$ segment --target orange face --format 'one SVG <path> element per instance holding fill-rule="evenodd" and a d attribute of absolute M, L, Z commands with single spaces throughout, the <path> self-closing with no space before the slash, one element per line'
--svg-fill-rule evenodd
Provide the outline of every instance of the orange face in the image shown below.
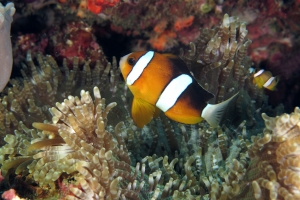
<path fill-rule="evenodd" d="M 142 99 L 154 105 L 158 99 L 161 93 L 172 77 L 172 65 L 166 57 L 162 54 L 154 53 L 154 56 L 144 69 L 143 71 L 133 84 L 128 86 L 131 91 L 136 98 Z M 120 68 L 123 76 L 126 82 L 129 74 L 133 69 L 133 67 L 136 68 L 140 67 L 138 62 L 140 57 L 144 55 L 147 52 L 135 52 L 125 56 L 121 58 L 120 63 Z"/>
<path fill-rule="evenodd" d="M 122 73 L 123 77 L 125 80 L 126 82 L 126 79 L 129 73 L 132 69 L 137 60 L 146 52 L 134 52 L 136 53 L 131 53 L 126 55 L 121 58 L 119 65 L 120 65 L 120 69 Z"/>

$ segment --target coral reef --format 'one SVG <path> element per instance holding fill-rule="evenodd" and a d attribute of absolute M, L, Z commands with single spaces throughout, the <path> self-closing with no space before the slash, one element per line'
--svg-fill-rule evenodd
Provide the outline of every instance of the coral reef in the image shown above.
<path fill-rule="evenodd" d="M 299 97 L 300 92 L 299 91 L 299 78 L 300 74 L 299 67 L 300 61 L 299 57 L 300 53 L 298 49 L 299 49 L 299 44 L 291 48 L 287 48 L 284 46 L 278 46 L 276 49 L 274 46 L 274 51 L 270 53 L 270 59 L 264 63 L 265 70 L 266 69 L 272 70 L 272 72 L 280 77 L 280 83 L 276 91 L 268 93 L 269 97 L 269 103 L 272 105 L 278 105 L 279 103 L 283 103 L 287 112 L 291 112 L 294 108 L 295 104 L 297 106 L 299 105 L 297 101 Z"/>
<path fill-rule="evenodd" d="M 27 51 L 31 51 L 34 54 L 40 53 L 44 54 L 45 52 L 45 50 L 48 45 L 48 40 L 49 40 L 47 36 L 43 34 L 44 35 L 35 34 L 32 33 L 28 34 L 20 35 L 16 38 L 18 39 L 13 40 L 14 44 L 13 53 L 14 66 L 19 66 L 21 61 L 23 61 L 25 59 Z"/>
<path fill-rule="evenodd" d="M 49 31 L 52 36 L 49 40 L 48 52 L 52 55 L 54 55 L 55 60 L 62 61 L 63 59 L 67 59 L 67 62 L 71 65 L 73 57 L 78 57 L 81 66 L 85 61 L 90 60 L 92 66 L 94 66 L 97 60 L 100 60 L 105 66 L 107 61 L 106 60 L 102 49 L 97 42 L 95 36 L 92 31 L 92 27 L 85 23 L 81 21 L 71 21 L 66 23 L 63 27 L 59 26 L 53 26 Z"/>
<path fill-rule="evenodd" d="M 199 5 L 189 1 L 173 0 L 175 1 L 153 1 L 141 0 L 134 3 L 122 3 L 118 6 L 108 10 L 105 13 L 111 17 L 111 28 L 116 31 L 128 35 L 140 35 L 146 38 L 149 38 L 148 41 L 154 49 L 161 51 L 169 49 L 177 45 L 178 40 L 185 44 L 194 39 L 199 35 L 198 24 L 196 27 L 194 21 L 199 18 L 200 12 L 198 11 Z M 130 11 L 135 10 L 135 13 Z M 147 11 L 144 9 L 147 8 Z"/>
<path fill-rule="evenodd" d="M 97 61 L 94 67 L 89 67 L 90 61 L 86 62 L 82 70 L 79 69 L 79 57 L 73 57 L 73 67 L 68 68 L 66 58 L 63 62 L 63 67 L 59 67 L 53 57 L 38 55 L 35 63 L 29 51 L 26 57 L 26 63 L 21 71 L 23 79 L 10 79 L 11 86 L 4 90 L 1 107 L 1 133 L 4 137 L 3 145 L 0 149 L 2 169 L 3 173 L 10 177 L 13 173 L 27 177 L 28 183 L 35 182 L 40 185 L 32 188 L 39 195 L 57 195 L 63 198 L 76 198 L 80 199 L 95 198 L 114 198 L 147 199 L 166 198 L 171 197 L 175 199 L 215 196 L 219 195 L 215 187 L 221 190 L 224 196 L 232 197 L 240 193 L 236 184 L 244 172 L 247 165 L 247 146 L 244 137 L 236 137 L 236 132 L 225 126 L 212 129 L 205 123 L 193 126 L 185 126 L 169 121 L 166 117 L 162 116 L 142 130 L 135 127 L 128 115 L 128 95 L 126 90 L 122 92 L 118 83 L 120 73 L 116 65 L 116 60 L 104 67 L 105 62 Z M 201 48 L 209 49 L 212 45 L 223 50 L 231 37 L 231 43 L 224 51 L 220 51 L 220 60 L 224 62 L 222 67 L 236 62 L 238 71 L 244 72 L 240 66 L 247 46 L 247 41 L 243 41 L 247 30 L 234 19 L 226 15 L 219 32 L 212 34 L 213 39 Z M 217 61 L 211 51 L 207 51 L 204 69 L 212 65 L 210 59 Z M 100 97 L 99 89 L 93 87 L 98 85 L 106 99 L 119 102 L 120 106 L 113 103 L 105 107 L 105 100 Z M 218 85 L 211 84 L 210 89 L 216 93 Z M 229 86 L 234 87 L 236 79 L 231 79 Z M 214 38 L 224 42 L 215 46 Z M 231 175 L 237 169 L 241 175 L 237 176 Z M 217 38 L 223 29 L 223 40 Z M 245 122 L 240 125 L 245 132 Z M 218 182 L 225 182 L 222 186 L 218 187 Z M 241 36 L 235 33 L 239 28 Z M 233 40 L 237 36 L 239 42 Z M 226 188 L 234 188 L 233 192 Z M 234 176 L 230 180 L 227 176 Z M 234 56 L 236 48 L 238 53 Z M 57 194 L 59 188 L 62 192 Z M 189 65 L 191 60 L 186 60 Z M 38 188 L 43 188 L 42 193 Z M 81 98 L 76 96 L 80 93 Z M 231 164 L 232 159 L 236 160 Z"/>
<path fill-rule="evenodd" d="M 279 82 L 279 89 L 273 93 L 289 101 L 295 101 L 299 93 L 298 68 L 298 35 L 299 1 L 282 1 L 268 0 L 260 2 L 240 1 L 185 1 L 181 0 L 163 1 L 149 1 L 63 0 L 55 1 L 15 0 L 18 13 L 15 17 L 19 19 L 13 37 L 14 60 L 22 77 L 11 78 L 8 85 L 0 94 L 0 146 L 1 182 L 0 187 L 4 198 L 20 197 L 30 199 L 46 198 L 68 199 L 299 199 L 298 157 L 300 112 L 298 107 L 290 114 L 282 114 L 282 107 L 272 108 L 268 106 L 266 93 L 252 84 L 252 76 L 249 69 L 254 61 L 255 67 L 259 65 L 286 79 L 285 90 Z M 136 127 L 129 115 L 131 96 L 120 79 L 120 75 L 115 57 L 108 63 L 98 42 L 99 28 L 105 23 L 113 31 L 129 36 L 137 36 L 136 40 L 145 41 L 157 50 L 164 51 L 183 44 L 189 45 L 189 50 L 185 46 L 180 55 L 189 67 L 198 81 L 216 96 L 210 103 L 220 102 L 239 92 L 235 102 L 229 108 L 220 127 L 213 128 L 204 122 L 194 125 L 178 124 L 161 115 L 142 129 Z M 26 32 L 18 26 L 25 17 L 28 23 L 32 23 L 32 15 L 45 26 Z M 113 47 L 116 52 L 125 47 Z M 224 13 L 234 14 L 238 17 L 230 17 Z M 36 58 L 32 57 L 30 52 L 24 56 L 29 49 Z M 53 55 L 44 56 L 36 52 Z"/>
<path fill-rule="evenodd" d="M 0 93 L 6 85 L 9 80 L 12 69 L 13 60 L 12 53 L 12 47 L 10 37 L 10 32 L 11 24 L 13 20 L 13 16 L 15 12 L 14 4 L 13 3 L 9 3 L 4 7 L 0 2 L 0 54 L 0 58 L 2 65 L 1 64 L 0 89 Z"/>
<path fill-rule="evenodd" d="M 55 21 L 65 22 L 65 20 L 74 19 L 78 16 L 96 30 L 102 29 L 105 34 L 102 39 L 106 42 L 109 37 L 118 38 L 112 41 L 117 41 L 122 37 L 132 41 L 124 46 L 123 40 L 119 42 L 126 48 L 118 48 L 119 53 L 111 53 L 111 55 L 125 55 L 128 51 L 147 50 L 150 48 L 161 51 L 168 51 L 177 52 L 178 48 L 185 46 L 197 39 L 200 33 L 205 34 L 197 27 L 205 27 L 209 28 L 217 27 L 222 20 L 224 13 L 235 16 L 246 23 L 248 28 L 248 38 L 252 40 L 247 49 L 248 54 L 254 64 L 255 68 L 262 68 L 273 72 L 274 76 L 282 76 L 285 78 L 280 80 L 286 83 L 279 87 L 278 91 L 273 93 L 272 98 L 273 102 L 269 102 L 275 107 L 282 101 L 288 106 L 290 111 L 299 104 L 290 99 L 299 94 L 296 82 L 296 76 L 290 76 L 298 73 L 297 61 L 298 55 L 296 52 L 299 46 L 299 2 L 294 0 L 288 1 L 266 0 L 258 2 L 240 1 L 218 1 L 214 0 L 186 1 L 182 0 L 162 1 L 147 1 L 145 0 L 133 1 L 128 0 L 124 1 L 92 1 L 80 0 L 72 1 L 62 0 L 55 3 L 52 1 L 24 1 L 19 0 L 15 2 L 18 12 L 21 16 L 28 16 L 33 13 L 40 16 L 50 10 L 55 12 Z M 90 5 L 96 9 L 101 8 L 101 12 L 96 15 L 91 12 L 88 7 Z M 92 31 L 98 39 L 101 33 Z M 281 62 L 273 64 L 275 59 L 280 59 Z M 45 19 L 45 23 L 40 23 L 40 27 L 49 22 Z M 293 79 L 291 85 L 286 78 Z M 287 62 L 287 68 L 280 67 Z M 39 2 L 40 6 L 32 6 L 38 4 Z M 111 56 L 107 52 L 106 56 Z"/>
<path fill-rule="evenodd" d="M 89 10 L 95 14 L 99 14 L 101 12 L 106 8 L 108 7 L 112 7 L 116 5 L 116 4 L 120 2 L 120 0 L 87 0 L 87 6 L 88 10 Z"/>
<path fill-rule="evenodd" d="M 34 0 L 26 1 L 17 0 L 15 4 L 21 15 L 26 16 L 37 13 L 48 6 L 55 4 L 58 9 L 54 12 L 62 14 L 59 10 L 63 9 L 63 15 L 67 18 L 76 15 L 92 23 L 95 21 L 105 21 L 111 24 L 112 29 L 126 35 L 141 36 L 157 50 L 167 50 L 175 46 L 180 42 L 186 45 L 195 39 L 199 34 L 198 27 L 204 25 L 210 28 L 218 25 L 225 13 L 236 16 L 247 23 L 249 32 L 249 37 L 253 42 L 249 47 L 250 58 L 257 64 L 264 60 L 268 59 L 270 51 L 274 45 L 280 44 L 284 44 L 292 46 L 299 30 L 297 20 L 299 20 L 299 1 L 286 1 L 266 0 L 258 2 L 238 1 L 222 1 L 206 0 L 194 1 L 174 0 L 170 1 L 142 0 L 134 1 L 128 0 L 124 1 L 114 0 L 80 0 L 72 1 L 68 0 L 52 1 L 38 1 Z"/>

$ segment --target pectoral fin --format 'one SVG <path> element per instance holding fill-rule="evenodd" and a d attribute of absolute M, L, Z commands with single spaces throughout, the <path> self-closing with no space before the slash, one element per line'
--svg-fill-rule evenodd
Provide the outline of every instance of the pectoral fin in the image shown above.
<path fill-rule="evenodd" d="M 143 128 L 143 126 L 149 123 L 153 117 L 156 112 L 156 107 L 153 105 L 141 99 L 135 98 L 134 97 L 132 104 L 132 110 L 131 108 L 132 117 L 135 123 L 139 128 Z"/>

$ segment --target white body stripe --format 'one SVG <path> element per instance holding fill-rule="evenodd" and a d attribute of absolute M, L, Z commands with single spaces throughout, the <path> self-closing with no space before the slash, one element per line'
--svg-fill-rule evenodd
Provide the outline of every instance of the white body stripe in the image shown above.
<path fill-rule="evenodd" d="M 156 106 L 162 110 L 164 112 L 165 112 L 171 108 L 176 102 L 178 98 L 192 82 L 192 78 L 188 75 L 187 74 L 183 74 L 175 78 L 169 83 L 160 96 L 156 104 Z"/>
<path fill-rule="evenodd" d="M 270 85 L 273 81 L 275 78 L 276 77 L 272 77 L 266 82 L 265 83 L 263 86 L 263 87 L 267 87 L 270 86 Z"/>
<path fill-rule="evenodd" d="M 256 77 L 262 74 L 264 71 L 262 68 L 261 70 L 260 70 L 254 74 L 254 77 Z"/>
<path fill-rule="evenodd" d="M 149 63 L 152 59 L 154 55 L 154 51 L 150 51 L 148 52 L 142 56 L 140 58 L 137 62 L 133 67 L 131 71 L 127 77 L 126 83 L 129 85 L 131 85 L 140 77 L 143 72 L 143 70 L 147 67 Z"/>

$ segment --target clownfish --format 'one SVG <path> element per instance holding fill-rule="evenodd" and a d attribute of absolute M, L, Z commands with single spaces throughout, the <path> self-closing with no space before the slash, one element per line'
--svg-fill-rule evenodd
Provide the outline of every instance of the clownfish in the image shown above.
<path fill-rule="evenodd" d="M 270 71 L 266 71 L 262 69 L 259 70 L 256 70 L 254 74 L 253 75 L 253 83 L 257 85 L 257 87 L 261 89 L 261 88 L 265 88 L 270 90 L 273 91 L 276 89 L 276 85 L 277 85 L 279 81 L 279 76 L 273 77 L 271 72 Z"/>
<path fill-rule="evenodd" d="M 131 110 L 132 117 L 136 125 L 140 128 L 149 123 L 154 116 L 154 118 L 158 117 L 160 110 L 164 112 L 167 117 L 175 121 L 186 124 L 195 124 L 201 122 L 203 118 L 213 127 L 217 127 L 219 123 L 227 105 L 236 95 L 221 103 L 214 105 L 206 103 L 215 96 L 207 91 L 196 81 L 183 60 L 176 56 L 171 54 L 162 54 L 152 51 L 147 52 L 134 52 L 122 57 L 119 64 L 122 75 L 134 97 Z"/>

